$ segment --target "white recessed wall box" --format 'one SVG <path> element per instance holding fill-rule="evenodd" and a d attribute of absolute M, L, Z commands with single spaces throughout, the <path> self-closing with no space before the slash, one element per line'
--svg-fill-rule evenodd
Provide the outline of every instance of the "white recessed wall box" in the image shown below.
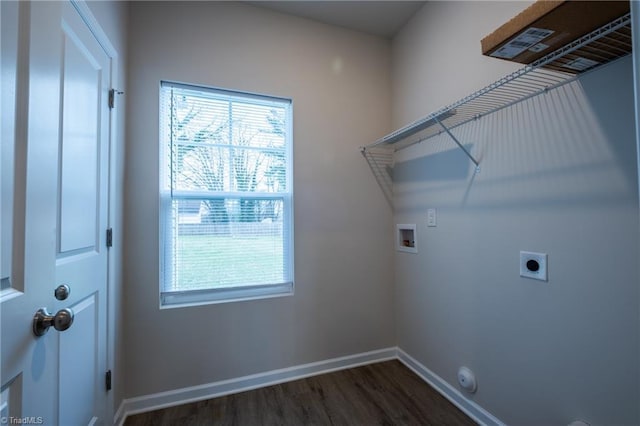
<path fill-rule="evenodd" d="M 412 253 L 418 253 L 417 235 L 416 224 L 396 224 L 396 247 L 397 251 L 407 252 Z"/>
<path fill-rule="evenodd" d="M 547 253 L 540 253 L 521 251 L 520 254 L 520 276 L 523 277 L 544 281 L 548 281 L 547 266 Z"/>

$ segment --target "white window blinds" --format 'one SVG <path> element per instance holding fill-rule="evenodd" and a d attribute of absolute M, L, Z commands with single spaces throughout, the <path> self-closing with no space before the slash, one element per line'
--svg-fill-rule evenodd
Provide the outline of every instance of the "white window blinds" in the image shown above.
<path fill-rule="evenodd" d="M 291 292 L 293 279 L 292 233 L 291 100 L 172 83 L 162 82 L 160 99 L 161 179 L 161 225 L 162 229 L 161 266 L 161 299 L 163 305 L 190 303 L 259 297 Z"/>

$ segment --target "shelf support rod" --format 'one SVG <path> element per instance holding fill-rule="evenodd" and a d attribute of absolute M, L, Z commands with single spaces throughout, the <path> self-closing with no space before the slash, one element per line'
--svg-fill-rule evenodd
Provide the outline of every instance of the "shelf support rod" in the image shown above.
<path fill-rule="evenodd" d="M 437 117 L 434 117 L 434 119 L 442 128 L 448 135 L 458 146 L 475 165 L 476 167 L 476 171 L 479 171 L 480 169 L 479 163 L 461 143 L 450 131 Z"/>

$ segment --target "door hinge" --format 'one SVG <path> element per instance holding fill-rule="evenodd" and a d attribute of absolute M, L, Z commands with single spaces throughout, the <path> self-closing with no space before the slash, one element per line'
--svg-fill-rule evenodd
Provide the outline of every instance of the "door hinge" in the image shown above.
<path fill-rule="evenodd" d="M 112 388 L 112 374 L 111 370 L 108 370 L 105 375 L 105 383 L 106 391 L 110 391 Z"/>
<path fill-rule="evenodd" d="M 108 228 L 106 231 L 106 246 L 108 247 L 112 247 L 113 243 L 113 232 L 112 228 Z"/>
<path fill-rule="evenodd" d="M 115 89 L 110 89 L 108 93 L 108 105 L 110 109 L 113 109 L 115 105 Z"/>
<path fill-rule="evenodd" d="M 121 95 L 125 92 L 121 91 L 119 91 L 115 89 L 110 89 L 108 93 L 108 105 L 110 109 L 113 109 L 115 106 L 115 95 L 117 94 Z"/>

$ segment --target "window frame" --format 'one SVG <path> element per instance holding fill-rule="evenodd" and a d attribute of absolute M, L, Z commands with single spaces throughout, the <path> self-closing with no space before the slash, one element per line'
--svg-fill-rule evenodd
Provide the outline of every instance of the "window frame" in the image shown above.
<path fill-rule="evenodd" d="M 293 177 L 293 99 L 200 85 L 176 82 L 168 80 L 161 80 L 159 86 L 158 106 L 159 116 L 158 133 L 159 149 L 159 224 L 160 228 L 159 239 L 159 297 L 160 309 L 174 308 L 290 296 L 294 295 L 294 221 L 293 200 L 294 196 Z M 250 192 L 179 190 L 173 189 L 165 171 L 172 165 L 166 150 L 172 150 L 173 142 L 165 143 L 163 132 L 163 89 L 166 87 L 211 93 L 215 99 L 267 105 L 276 102 L 285 107 L 285 161 L 286 165 L 285 180 L 286 191 L 274 192 Z M 167 281 L 172 279 L 167 263 L 174 264 L 172 244 L 174 240 L 174 214 L 173 200 L 198 199 L 281 199 L 283 204 L 282 219 L 284 262 L 284 272 L 289 279 L 282 283 L 188 290 L 167 290 Z"/>

